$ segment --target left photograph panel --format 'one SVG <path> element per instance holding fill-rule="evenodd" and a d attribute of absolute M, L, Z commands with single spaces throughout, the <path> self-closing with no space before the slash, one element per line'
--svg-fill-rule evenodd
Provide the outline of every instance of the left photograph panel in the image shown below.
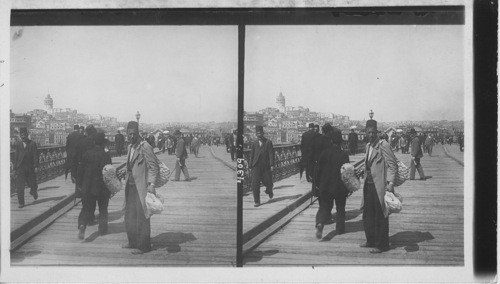
<path fill-rule="evenodd" d="M 236 262 L 236 201 L 235 148 L 234 134 L 237 128 L 238 84 L 238 27 L 232 26 L 12 26 L 10 31 L 11 77 L 10 112 L 10 231 L 11 245 L 10 261 L 12 266 L 90 265 L 108 266 L 234 266 Z"/>

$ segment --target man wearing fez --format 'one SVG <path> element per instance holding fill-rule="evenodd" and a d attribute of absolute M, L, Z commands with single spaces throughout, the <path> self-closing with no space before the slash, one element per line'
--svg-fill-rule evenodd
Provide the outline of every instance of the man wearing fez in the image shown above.
<path fill-rule="evenodd" d="M 16 142 L 15 147 L 15 154 L 13 162 L 14 175 L 16 176 L 16 186 L 19 208 L 23 208 L 25 206 L 24 191 L 26 184 L 30 189 L 30 193 L 36 201 L 38 198 L 37 187 L 38 189 L 36 174 L 38 170 L 39 162 L 38 151 L 36 143 L 32 141 L 28 138 L 28 132 L 26 127 L 20 127 L 20 135 L 21 141 Z"/>
<path fill-rule="evenodd" d="M 175 171 L 175 177 L 174 181 L 179 181 L 180 179 L 180 175 L 181 169 L 183 173 L 185 178 L 185 181 L 189 181 L 191 180 L 189 174 L 186 164 L 186 160 L 188 156 L 185 142 L 180 131 L 181 130 L 175 130 L 174 135 L 175 136 L 177 141 L 175 151 L 176 158 Z"/>
<path fill-rule="evenodd" d="M 410 174 L 410 180 L 414 180 L 415 178 L 415 169 L 417 169 L 420 176 L 420 180 L 424 180 L 426 179 L 420 160 L 423 156 L 420 137 L 416 135 L 418 134 L 417 133 L 414 128 L 411 128 L 410 131 L 411 143 L 410 141 L 411 150 L 410 155 L 411 153 Z"/>
<path fill-rule="evenodd" d="M 83 125 L 79 127 L 81 128 L 78 130 L 80 130 L 80 134 L 84 135 L 85 137 L 85 128 Z"/>
<path fill-rule="evenodd" d="M 73 183 L 76 183 L 76 171 L 77 169 L 74 164 L 73 161 L 77 146 L 79 142 L 84 136 L 80 133 L 79 129 L 79 125 L 74 125 L 74 131 L 67 136 L 66 143 L 66 151 L 67 155 L 66 164 L 66 175 L 67 177 L 68 169 L 71 173 L 71 179 Z"/>
<path fill-rule="evenodd" d="M 123 154 L 123 151 L 125 139 L 123 134 L 118 130 L 116 135 L 115 136 L 115 144 L 117 155 L 120 156 Z"/>
<path fill-rule="evenodd" d="M 104 149 L 107 140 L 103 131 L 94 135 L 94 146 L 84 153 L 78 170 L 82 199 L 82 208 L 78 218 L 78 230 L 79 228 L 78 238 L 83 240 L 86 228 L 94 219 L 94 214 L 96 207 L 96 201 L 99 207 L 99 220 L 98 231 L 101 236 L 107 234 L 108 220 L 108 206 L 110 194 L 104 183 L 102 171 L 105 165 L 112 164 L 111 157 Z"/>
<path fill-rule="evenodd" d="M 254 141 L 251 146 L 251 151 L 249 164 L 252 171 L 251 186 L 253 191 L 254 205 L 256 207 L 260 205 L 260 183 L 262 182 L 266 188 L 265 193 L 269 195 L 269 198 L 273 198 L 273 185 L 271 167 L 274 166 L 274 150 L 272 142 L 264 136 L 263 126 L 256 126 L 256 133 L 258 140 Z"/>
<path fill-rule="evenodd" d="M 312 145 L 315 134 L 314 128 L 314 124 L 313 123 L 309 123 L 308 128 L 309 126 L 309 130 L 303 133 L 301 140 L 301 159 L 302 167 L 305 168 L 306 174 L 306 178 L 308 182 L 311 182 L 312 178 L 312 166 L 310 162 L 311 159 Z"/>
<path fill-rule="evenodd" d="M 126 167 L 127 171 L 126 177 L 125 198 L 125 226 L 129 242 L 121 247 L 126 248 L 131 248 L 133 254 L 141 254 L 151 250 L 150 233 L 151 233 L 150 222 L 150 217 L 147 210 L 145 199 L 148 192 L 155 194 L 155 182 L 156 178 L 159 173 L 159 167 L 154 154 L 152 146 L 148 143 L 143 141 L 139 134 L 138 123 L 135 121 L 130 121 L 127 126 L 127 133 L 130 143 L 128 147 L 128 155 Z"/>
<path fill-rule="evenodd" d="M 319 159 L 318 175 L 319 179 L 319 208 L 316 215 L 316 238 L 321 239 L 324 225 L 331 221 L 331 211 L 333 207 L 333 202 L 335 202 L 336 212 L 336 234 L 343 234 L 345 231 L 345 208 L 348 191 L 341 179 L 340 169 L 344 163 L 349 163 L 349 155 L 341 149 L 342 141 L 342 135 L 340 129 L 332 127 L 328 122 L 323 128 L 323 134 L 330 142 L 322 152 Z"/>
<path fill-rule="evenodd" d="M 365 181 L 363 189 L 363 197 L 361 210 L 363 210 L 363 222 L 366 239 L 366 243 L 359 245 L 362 247 L 371 247 L 370 253 L 380 253 L 389 249 L 389 229 L 388 210 L 385 205 L 385 191 L 394 192 L 394 181 L 397 170 L 397 165 L 396 158 L 388 142 L 379 138 L 379 134 L 377 130 L 377 122 L 371 119 L 366 122 L 366 131 L 369 142 L 366 146 L 365 166 L 366 170 L 365 175 Z"/>
<path fill-rule="evenodd" d="M 349 150 L 351 155 L 355 155 L 358 143 L 358 135 L 356 134 L 354 129 L 351 129 L 351 131 L 348 136 L 348 138 Z"/>

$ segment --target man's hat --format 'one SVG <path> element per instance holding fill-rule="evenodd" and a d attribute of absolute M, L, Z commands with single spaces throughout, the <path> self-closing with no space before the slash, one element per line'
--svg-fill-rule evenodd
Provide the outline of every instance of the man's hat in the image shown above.
<path fill-rule="evenodd" d="M 82 124 L 79 128 L 82 130 L 86 129 L 85 128 Z"/>
<path fill-rule="evenodd" d="M 129 130 L 133 130 L 137 132 L 138 134 L 139 130 L 139 127 L 138 122 L 134 121 L 129 121 L 127 125 L 127 131 Z"/>
<path fill-rule="evenodd" d="M 377 130 L 377 121 L 372 119 L 371 119 L 366 122 L 366 126 L 365 128 L 366 130 L 370 128 L 374 128 L 376 132 Z"/>
<path fill-rule="evenodd" d="M 415 129 L 413 128 L 411 128 L 409 132 L 411 134 L 416 134 L 417 133 Z"/>
<path fill-rule="evenodd" d="M 181 135 L 182 134 L 180 130 L 176 129 L 178 130 L 175 130 L 174 135 Z"/>
<path fill-rule="evenodd" d="M 20 134 L 28 134 L 27 128 L 25 127 L 20 127 L 20 131 L 19 129 Z"/>
<path fill-rule="evenodd" d="M 310 128 L 314 128 L 314 123 L 309 123 L 308 127 Z"/>
<path fill-rule="evenodd" d="M 81 127 L 77 124 L 74 125 L 74 130 L 77 130 Z"/>
<path fill-rule="evenodd" d="M 263 132 L 263 127 L 264 126 L 259 125 L 255 126 L 255 128 L 256 132 Z"/>

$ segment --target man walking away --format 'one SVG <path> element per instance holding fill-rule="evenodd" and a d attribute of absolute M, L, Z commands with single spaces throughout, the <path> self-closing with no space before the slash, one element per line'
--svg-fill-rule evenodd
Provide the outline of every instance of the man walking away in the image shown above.
<path fill-rule="evenodd" d="M 36 201 L 38 198 L 37 188 L 38 189 L 36 173 L 38 170 L 39 163 L 38 150 L 36 143 L 32 141 L 28 138 L 28 132 L 26 127 L 20 127 L 20 135 L 21 141 L 16 142 L 15 148 L 14 165 L 14 174 L 16 177 L 16 186 L 19 208 L 23 208 L 25 205 L 24 190 L 27 184 L 30 189 L 30 193 Z"/>
<path fill-rule="evenodd" d="M 417 169 L 420 176 L 420 180 L 424 180 L 426 179 L 420 160 L 423 156 L 420 140 L 414 128 L 410 128 L 411 143 L 410 141 L 411 149 L 411 155 L 410 176 L 410 180 L 414 180 L 415 178 L 415 169 Z"/>
<path fill-rule="evenodd" d="M 73 166 L 77 169 L 79 168 L 79 164 L 82 162 L 83 156 L 86 152 L 94 147 L 94 135 L 98 132 L 93 125 L 88 125 L 85 129 L 86 136 L 80 139 L 79 143 L 76 147 L 76 150 L 73 159 Z M 79 186 L 82 183 L 77 179 L 75 186 L 75 198 L 81 198 L 81 192 Z M 80 177 L 80 176 L 77 172 L 77 176 Z"/>
<path fill-rule="evenodd" d="M 310 157 L 310 163 L 312 170 L 311 169 L 312 183 L 312 191 L 314 196 L 319 196 L 319 161 L 322 152 L 326 149 L 331 146 L 331 139 L 324 135 L 315 132 L 315 136 L 313 138 Z M 323 127 L 323 133 L 332 127 L 328 122 Z"/>
<path fill-rule="evenodd" d="M 177 138 L 177 142 L 175 152 L 176 157 L 175 172 L 175 177 L 174 181 L 179 181 L 180 179 L 180 175 L 181 169 L 183 173 L 185 178 L 185 181 L 190 181 L 190 178 L 187 166 L 185 162 L 188 156 L 186 148 L 186 145 L 181 133 L 179 129 L 174 132 L 175 137 Z"/>
<path fill-rule="evenodd" d="M 335 202 L 336 210 L 336 234 L 343 234 L 345 231 L 345 208 L 348 191 L 341 179 L 340 169 L 344 163 L 349 163 L 349 155 L 341 149 L 342 139 L 342 135 L 340 130 L 331 126 L 330 124 L 326 124 L 323 128 L 324 136 L 328 138 L 331 142 L 321 154 L 319 161 L 319 171 L 318 175 L 319 179 L 319 208 L 316 215 L 316 237 L 321 240 L 324 225 L 331 220 L 331 211 L 333 207 L 333 202 Z"/>
<path fill-rule="evenodd" d="M 82 197 L 82 208 L 78 220 L 78 230 L 79 228 L 78 238 L 83 240 L 86 228 L 93 220 L 97 202 L 99 209 L 99 220 L 98 231 L 101 236 L 107 234 L 108 224 L 108 206 L 110 195 L 109 191 L 104 184 L 102 172 L 105 165 L 112 164 L 110 155 L 104 149 L 106 141 L 105 134 L 101 132 L 96 134 L 94 138 L 95 146 L 86 152 L 83 156 L 78 172 L 80 176 L 79 179 Z"/>
<path fill-rule="evenodd" d="M 256 126 L 256 133 L 258 140 L 254 141 L 251 146 L 251 151 L 249 165 L 252 172 L 251 186 L 252 188 L 254 200 L 254 207 L 260 206 L 260 184 L 263 183 L 266 188 L 265 193 L 269 195 L 269 198 L 273 198 L 273 185 L 271 167 L 274 166 L 274 148 L 272 142 L 264 136 L 263 126 Z"/>
<path fill-rule="evenodd" d="M 350 155 L 355 155 L 356 153 L 358 142 L 358 135 L 356 134 L 354 129 L 351 129 L 351 131 L 348 136 L 348 140 Z"/>
<path fill-rule="evenodd" d="M 124 146 L 125 138 L 124 140 L 124 135 L 118 130 L 116 135 L 115 136 L 115 145 L 118 158 L 119 156 L 123 155 Z"/>

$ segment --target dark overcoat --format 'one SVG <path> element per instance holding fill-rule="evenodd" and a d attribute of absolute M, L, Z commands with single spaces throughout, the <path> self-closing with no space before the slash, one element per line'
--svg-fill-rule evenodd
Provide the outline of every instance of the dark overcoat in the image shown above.
<path fill-rule="evenodd" d="M 274 148 L 272 143 L 268 138 L 264 138 L 262 142 L 262 146 L 261 147 L 258 140 L 254 141 L 251 146 L 251 152 L 249 164 L 251 168 L 255 167 L 260 160 L 259 166 L 268 167 L 273 166 L 275 162 L 274 159 Z"/>
<path fill-rule="evenodd" d="M 24 146 L 23 142 L 21 141 L 16 142 L 15 147 L 15 152 L 13 164 L 15 170 L 22 166 L 31 169 L 37 168 L 39 164 L 38 149 L 36 144 L 34 141 L 28 140 L 26 143 L 26 149 Z"/>
<path fill-rule="evenodd" d="M 349 163 L 349 155 L 338 146 L 332 145 L 322 152 L 319 159 L 319 192 L 326 192 L 337 198 L 347 197 L 348 191 L 341 179 L 340 169 L 344 163 Z"/>
<path fill-rule="evenodd" d="M 105 152 L 101 146 L 95 145 L 93 148 L 85 152 L 79 165 L 78 171 L 79 179 L 79 185 L 83 195 L 90 195 L 100 197 L 109 197 L 111 193 L 107 189 L 104 183 L 103 178 L 102 171 L 105 165 L 112 164 L 111 158 L 109 154 Z"/>
<path fill-rule="evenodd" d="M 22 141 L 18 141 L 15 145 L 15 149 L 14 160 L 12 161 L 15 171 L 23 172 L 27 172 L 27 180 L 24 181 L 31 188 L 37 188 L 37 180 L 35 170 L 39 165 L 39 161 L 38 150 L 36 143 L 34 141 L 28 140 L 25 148 Z M 23 174 L 17 177 L 19 178 L 25 174 Z"/>

